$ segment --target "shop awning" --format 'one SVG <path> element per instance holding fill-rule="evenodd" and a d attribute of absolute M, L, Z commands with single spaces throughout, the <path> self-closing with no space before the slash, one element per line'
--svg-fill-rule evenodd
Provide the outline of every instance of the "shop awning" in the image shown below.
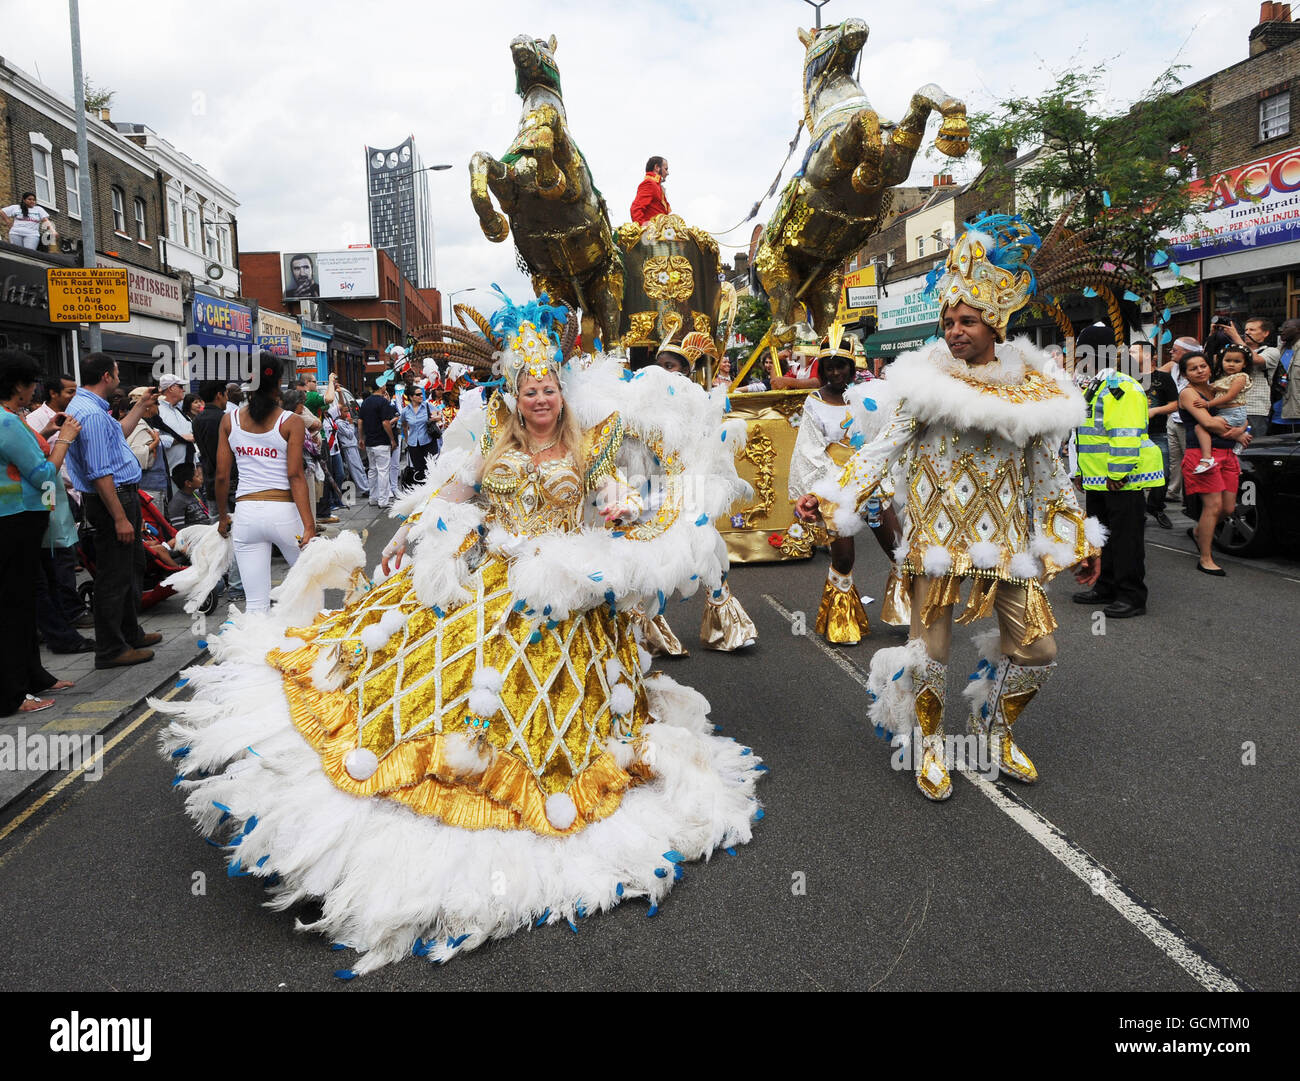
<path fill-rule="evenodd" d="M 866 338 L 863 345 L 866 356 L 872 358 L 879 357 L 892 359 L 902 353 L 919 348 L 928 341 L 936 336 L 934 327 L 929 324 L 878 332 Z"/>

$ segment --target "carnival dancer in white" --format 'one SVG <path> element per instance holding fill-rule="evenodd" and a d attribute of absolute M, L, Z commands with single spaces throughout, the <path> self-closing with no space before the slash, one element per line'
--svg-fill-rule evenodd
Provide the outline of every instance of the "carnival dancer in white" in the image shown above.
<path fill-rule="evenodd" d="M 219 663 L 187 670 L 194 699 L 159 704 L 175 717 L 164 738 L 190 813 L 207 833 L 234 831 L 230 873 L 273 879 L 274 908 L 319 897 L 322 917 L 308 927 L 357 952 L 343 978 L 413 955 L 437 962 L 528 926 L 577 921 L 629 898 L 645 898 L 652 916 L 687 862 L 747 841 L 761 812 L 753 790 L 763 768 L 747 746 L 714 736 L 705 699 L 653 671 L 631 633 L 630 610 L 675 590 L 717 587 L 723 570 L 707 524 L 747 489 L 736 475 L 731 448 L 713 435 L 722 427 L 722 407 L 702 392 L 668 394 L 669 376 L 655 367 L 630 374 L 614 358 L 564 359 L 577 331 L 569 312 L 536 302 L 472 320 L 479 329 L 437 328 L 431 360 L 467 360 L 496 386 L 485 404 L 468 395 L 424 486 L 400 498 L 393 511 L 405 518 L 370 583 L 356 533 L 313 542 L 279 588 L 270 614 L 242 616 L 210 645 Z M 654 475 L 655 505 L 639 500 L 627 477 Z M 324 587 L 348 589 L 345 608 L 321 612 Z"/>
<path fill-rule="evenodd" d="M 302 419 L 280 407 L 280 381 L 284 365 L 279 358 L 263 352 L 260 357 L 258 373 L 241 409 L 222 418 L 217 460 L 216 505 L 221 512 L 217 529 L 222 537 L 231 536 L 249 612 L 265 612 L 270 606 L 272 545 L 292 567 L 301 551 L 316 535 L 304 472 L 303 444 L 306 430 Z M 232 463 L 239 467 L 234 522 L 227 510 Z"/>
<path fill-rule="evenodd" d="M 887 376 L 896 403 L 885 431 L 855 454 L 843 471 L 840 504 L 811 494 L 798 501 L 799 516 L 811 520 L 818 512 L 843 533 L 858 528 L 868 500 L 892 496 L 895 466 L 907 485 L 904 533 L 898 564 L 904 594 L 910 602 L 911 638 L 907 646 L 876 652 L 871 664 L 872 718 L 906 744 L 917 725 L 921 747 L 910 744 L 919 791 L 932 800 L 948 799 L 951 789 L 943 716 L 954 606 L 967 579 L 971 590 L 959 623 L 996 614 L 999 630 L 980 643 L 984 657 L 967 690 L 972 734 L 984 737 L 1001 772 L 1024 783 L 1038 780 L 1035 766 L 1012 739 L 1012 728 L 1055 667 L 1055 623 L 1042 583 L 1071 566 L 1081 584 L 1091 584 L 1098 576 L 1103 531 L 1095 519 L 1086 520 L 1056 449 L 1084 416 L 1083 399 L 1071 380 L 1050 356 L 1024 339 L 1004 341 L 1009 318 L 1034 295 L 1035 276 L 1028 259 L 1039 249 L 1038 237 L 1020 219 L 990 214 L 969 225 L 949 254 L 939 288 L 944 341 L 897 358 Z M 1099 282 L 1115 281 L 1120 273 L 1100 269 L 1101 259 L 1087 263 Z"/>

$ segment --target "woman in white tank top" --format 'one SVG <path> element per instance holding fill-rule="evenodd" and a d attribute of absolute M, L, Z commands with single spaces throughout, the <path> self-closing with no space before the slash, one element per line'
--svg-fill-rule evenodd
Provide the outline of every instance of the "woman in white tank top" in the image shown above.
<path fill-rule="evenodd" d="M 220 511 L 219 532 L 233 537 L 234 550 L 245 592 L 247 612 L 266 611 L 270 605 L 272 544 L 291 566 L 315 533 L 303 468 L 304 421 L 280 407 L 280 384 L 283 368 L 280 358 L 261 353 L 253 390 L 247 395 L 246 404 L 222 418 L 217 461 L 216 504 Z M 234 521 L 228 512 L 231 467 L 236 462 L 239 470 Z"/>

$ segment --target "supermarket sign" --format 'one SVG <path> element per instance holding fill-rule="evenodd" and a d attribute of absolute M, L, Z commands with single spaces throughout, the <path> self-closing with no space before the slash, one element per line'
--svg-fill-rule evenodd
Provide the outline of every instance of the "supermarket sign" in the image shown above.
<path fill-rule="evenodd" d="M 1209 258 L 1276 244 L 1300 241 L 1300 146 L 1272 156 L 1263 158 L 1192 183 L 1188 190 L 1209 199 L 1193 228 L 1162 232 L 1171 261 L 1178 262 Z"/>

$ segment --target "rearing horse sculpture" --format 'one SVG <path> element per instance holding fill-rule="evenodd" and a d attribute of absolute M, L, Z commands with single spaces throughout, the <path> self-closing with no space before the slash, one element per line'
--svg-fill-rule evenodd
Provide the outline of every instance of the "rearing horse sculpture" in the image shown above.
<path fill-rule="evenodd" d="M 584 342 L 595 334 L 610 345 L 616 340 L 623 288 L 622 263 L 614 243 L 604 199 L 594 185 L 587 163 L 568 132 L 558 69 L 555 62 L 556 37 L 545 41 L 521 35 L 510 43 L 523 105 L 520 128 L 507 154 L 499 161 L 483 151 L 474 154 L 470 161 L 471 199 L 486 237 L 493 242 L 504 241 L 513 227 L 516 249 L 536 292 L 583 311 Z M 496 196 L 504 213 L 496 211 L 488 191 Z"/>
<path fill-rule="evenodd" d="M 862 20 L 850 19 L 838 25 L 798 33 L 806 49 L 803 72 L 805 122 L 811 141 L 800 170 L 786 184 L 776 211 L 765 228 L 754 261 L 755 272 L 773 307 L 773 336 L 784 341 L 793 333 L 789 326 L 796 303 L 803 300 L 819 333 L 826 333 L 837 311 L 844 261 L 876 232 L 888 207 L 888 188 L 905 181 L 922 140 L 930 112 L 937 109 L 943 117 L 934 145 L 944 154 L 955 157 L 965 154 L 970 140 L 965 105 L 930 83 L 913 94 L 905 117 L 895 127 L 881 121 L 852 74 L 853 67 L 868 38 L 869 28 Z"/>

